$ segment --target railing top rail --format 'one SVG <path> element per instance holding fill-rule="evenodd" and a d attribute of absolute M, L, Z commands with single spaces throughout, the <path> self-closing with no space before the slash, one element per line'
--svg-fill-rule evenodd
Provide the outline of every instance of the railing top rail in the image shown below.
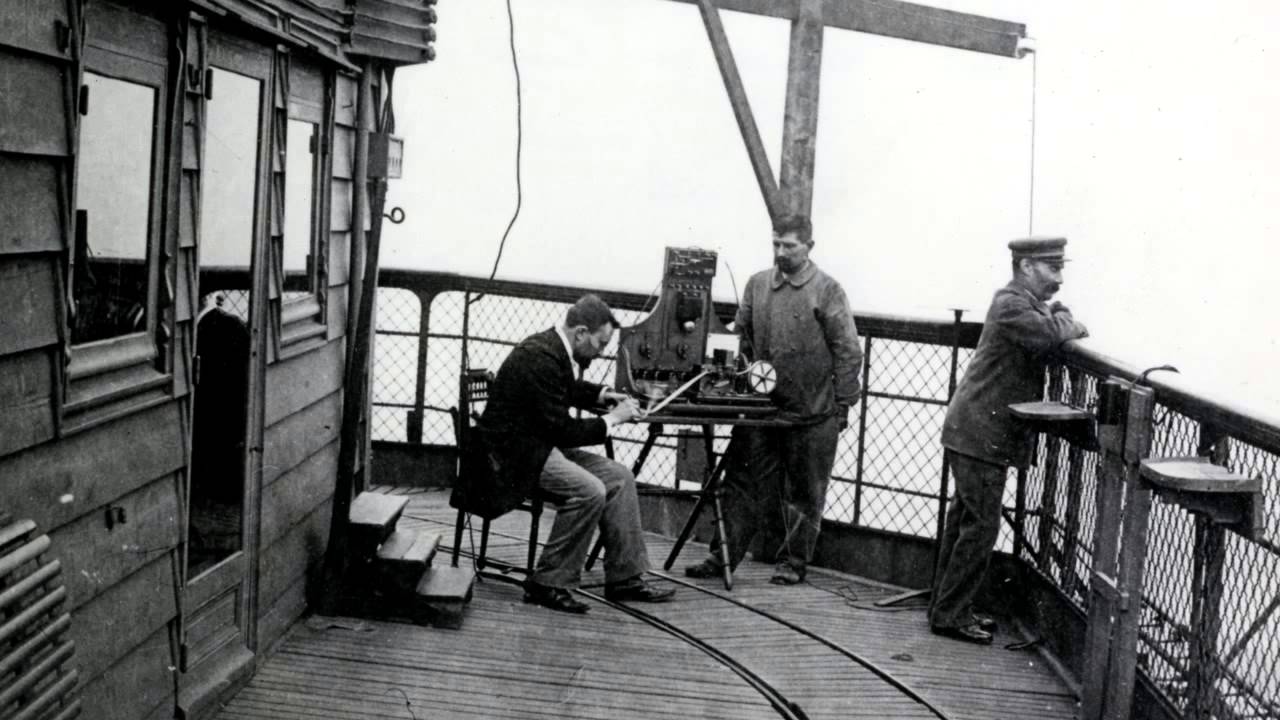
<path fill-rule="evenodd" d="M 1280 418 L 1215 397 L 1212 393 L 1196 386 L 1195 382 L 1172 372 L 1159 372 L 1148 375 L 1145 382 L 1155 390 L 1157 401 L 1178 412 L 1238 439 L 1274 453 L 1280 453 Z M 1137 379 L 1144 370 L 1073 340 L 1064 346 L 1062 356 L 1067 365 L 1104 377 L 1115 376 L 1132 381 Z"/>
<path fill-rule="evenodd" d="M 657 298 L 643 293 L 605 290 L 598 288 L 509 280 L 494 280 L 452 273 L 402 269 L 385 269 L 380 272 L 379 286 L 412 290 L 467 291 L 571 303 L 585 293 L 595 293 L 611 306 L 618 309 L 640 311 L 652 306 Z M 960 348 L 975 348 L 983 323 L 965 321 L 958 323 L 942 319 L 932 319 L 881 313 L 854 312 L 860 334 L 906 341 L 949 345 L 958 338 Z M 735 303 L 715 301 L 716 314 L 725 321 L 731 320 L 736 310 Z"/>

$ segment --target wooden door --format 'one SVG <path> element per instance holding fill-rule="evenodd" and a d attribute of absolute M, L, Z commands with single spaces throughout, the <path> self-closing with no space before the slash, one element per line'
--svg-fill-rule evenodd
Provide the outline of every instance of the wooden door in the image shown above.
<path fill-rule="evenodd" d="M 270 48 L 215 31 L 195 27 L 189 47 L 206 63 L 194 109 L 197 127 L 198 201 L 197 236 L 200 310 L 197 317 L 195 349 L 200 380 L 194 385 L 186 583 L 184 589 L 184 678 L 180 709 L 186 716 L 199 715 L 218 698 L 218 691 L 250 671 L 256 646 L 256 564 L 259 522 L 266 311 L 264 254 L 270 142 L 269 134 L 272 55 Z"/>

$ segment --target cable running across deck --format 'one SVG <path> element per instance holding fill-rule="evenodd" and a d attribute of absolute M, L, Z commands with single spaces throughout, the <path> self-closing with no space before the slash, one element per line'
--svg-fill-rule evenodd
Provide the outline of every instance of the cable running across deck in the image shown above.
<path fill-rule="evenodd" d="M 782 718 L 807 718 L 803 708 L 748 668 L 728 652 L 657 616 L 633 605 L 624 605 L 606 600 L 602 595 L 579 589 L 576 594 L 621 611 L 664 632 L 706 653 L 733 671 L 768 700 Z M 953 720 L 953 718 L 882 667 L 823 635 L 768 611 L 720 592 L 706 588 L 659 571 L 650 570 L 648 574 L 747 610 L 789 630 L 819 643 L 865 669 L 940 720 Z M 509 574 L 481 571 L 480 577 L 518 585 L 520 581 Z M 491 529 L 490 536 L 522 542 L 526 539 Z M 406 518 L 434 524 L 446 524 L 438 520 L 420 515 L 405 514 Z M 473 553 L 462 550 L 460 555 L 473 559 Z"/>

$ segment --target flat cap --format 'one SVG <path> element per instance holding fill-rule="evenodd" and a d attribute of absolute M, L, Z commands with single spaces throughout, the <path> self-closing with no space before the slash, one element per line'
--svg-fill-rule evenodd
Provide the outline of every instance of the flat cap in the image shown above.
<path fill-rule="evenodd" d="M 1049 260 L 1066 261 L 1064 249 L 1068 239 L 1059 237 L 1030 237 L 1010 241 L 1008 245 L 1014 260 L 1019 260 L 1024 258 L 1038 260 Z"/>

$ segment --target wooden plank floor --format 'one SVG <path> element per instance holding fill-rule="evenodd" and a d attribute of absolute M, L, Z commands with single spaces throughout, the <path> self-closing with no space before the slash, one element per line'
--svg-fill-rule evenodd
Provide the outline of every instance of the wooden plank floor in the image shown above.
<path fill-rule="evenodd" d="M 223 720 L 293 720 L 324 718 L 581 718 L 620 720 L 627 718 L 778 718 L 766 699 L 724 664 L 659 629 L 601 604 L 585 616 L 572 616 L 522 604 L 520 589 L 502 582 L 479 582 L 461 630 L 439 630 L 404 624 L 367 622 L 358 630 L 303 623 L 295 627 L 250 683 L 216 716 Z M 781 623 L 722 599 L 723 594 L 814 632 L 865 659 L 920 694 L 948 717 L 957 719 L 1074 718 L 1075 700 L 1034 652 L 1005 650 L 1002 645 L 1019 639 L 1002 634 L 994 647 L 972 646 L 930 635 L 922 609 L 883 611 L 870 604 L 894 590 L 846 575 L 814 570 L 804 586 L 780 587 L 768 584 L 769 566 L 748 561 L 738 570 L 733 593 L 725 593 L 719 581 L 698 581 L 709 593 L 682 586 L 673 603 L 635 606 L 717 647 L 769 683 L 812 718 L 935 718 L 935 713 L 845 655 Z M 401 490 L 412 497 L 400 526 L 426 528 L 443 534 L 443 546 L 451 545 L 454 514 L 441 491 Z M 522 565 L 529 515 L 515 511 L 494 522 L 488 555 Z M 669 540 L 650 535 L 650 559 L 659 567 L 670 547 Z M 676 567 L 699 560 L 706 547 L 691 545 Z M 584 578 L 584 585 L 602 582 L 598 569 Z M 554 512 L 544 514 L 544 538 Z M 436 561 L 448 562 L 446 547 Z"/>

